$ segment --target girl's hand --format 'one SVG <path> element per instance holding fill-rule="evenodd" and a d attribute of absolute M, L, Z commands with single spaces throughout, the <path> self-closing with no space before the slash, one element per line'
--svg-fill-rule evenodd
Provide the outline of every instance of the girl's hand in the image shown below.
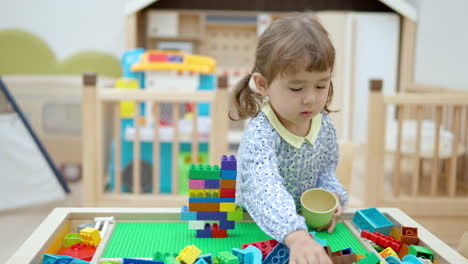
<path fill-rule="evenodd" d="M 319 231 L 326 229 L 327 229 L 328 233 L 332 233 L 337 223 L 337 218 L 342 215 L 343 210 L 341 206 L 341 199 L 339 195 L 337 194 L 334 195 L 337 197 L 338 202 L 335 214 L 334 213 L 333 218 L 331 222 L 327 225 L 321 228 L 317 229 Z"/>
<path fill-rule="evenodd" d="M 312 238 L 307 231 L 303 230 L 299 230 L 291 232 L 287 235 L 284 241 L 286 245 L 290 250 L 289 264 L 332 264 L 332 262 L 321 245 Z"/>

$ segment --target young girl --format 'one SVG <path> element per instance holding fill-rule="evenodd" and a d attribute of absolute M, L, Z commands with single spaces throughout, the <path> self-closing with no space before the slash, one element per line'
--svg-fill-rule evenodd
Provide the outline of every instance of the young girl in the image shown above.
<path fill-rule="evenodd" d="M 300 197 L 303 192 L 311 188 L 322 188 L 335 193 L 340 203 L 327 232 L 334 230 L 337 218 L 342 212 L 342 208 L 348 199 L 346 191 L 336 178 L 335 173 L 338 160 L 338 148 L 335 129 L 328 114 L 333 92 L 331 76 L 335 58 L 335 51 L 326 30 L 308 14 L 277 20 L 270 25 L 260 37 L 256 52 L 255 64 L 251 72 L 241 80 L 235 88 L 233 104 L 235 111 L 230 113 L 230 118 L 238 120 L 252 117 L 242 138 L 238 153 L 237 203 L 245 207 L 255 221 L 264 232 L 290 248 L 290 263 L 300 264 L 309 263 L 331 263 L 322 247 L 308 235 L 305 219 L 296 212 L 300 209 Z"/>

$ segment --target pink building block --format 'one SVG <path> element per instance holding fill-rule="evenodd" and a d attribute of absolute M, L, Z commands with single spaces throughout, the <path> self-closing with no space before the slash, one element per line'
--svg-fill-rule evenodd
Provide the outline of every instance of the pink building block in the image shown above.
<path fill-rule="evenodd" d="M 200 179 L 189 179 L 189 188 L 192 189 L 202 189 L 206 188 L 204 186 L 204 180 Z"/>

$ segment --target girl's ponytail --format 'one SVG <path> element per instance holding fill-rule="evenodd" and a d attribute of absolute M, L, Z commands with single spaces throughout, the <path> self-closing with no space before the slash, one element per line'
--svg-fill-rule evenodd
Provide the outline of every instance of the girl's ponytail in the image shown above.
<path fill-rule="evenodd" d="M 248 118 L 255 116 L 259 113 L 261 105 L 263 99 L 261 95 L 250 88 L 249 83 L 251 76 L 250 72 L 240 80 L 235 87 L 232 98 L 232 106 L 230 110 L 228 115 L 231 120 L 236 121 L 242 120 Z"/>

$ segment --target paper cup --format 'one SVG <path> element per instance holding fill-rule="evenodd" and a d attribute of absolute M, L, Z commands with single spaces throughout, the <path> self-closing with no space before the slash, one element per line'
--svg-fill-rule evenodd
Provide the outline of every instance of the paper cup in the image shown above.
<path fill-rule="evenodd" d="M 313 228 L 320 228 L 325 226 L 330 223 L 336 210 L 338 203 L 338 201 L 336 197 L 333 193 L 323 189 L 317 188 L 306 190 L 302 195 L 300 200 L 301 202 L 302 214 L 306 221 L 307 225 Z"/>

